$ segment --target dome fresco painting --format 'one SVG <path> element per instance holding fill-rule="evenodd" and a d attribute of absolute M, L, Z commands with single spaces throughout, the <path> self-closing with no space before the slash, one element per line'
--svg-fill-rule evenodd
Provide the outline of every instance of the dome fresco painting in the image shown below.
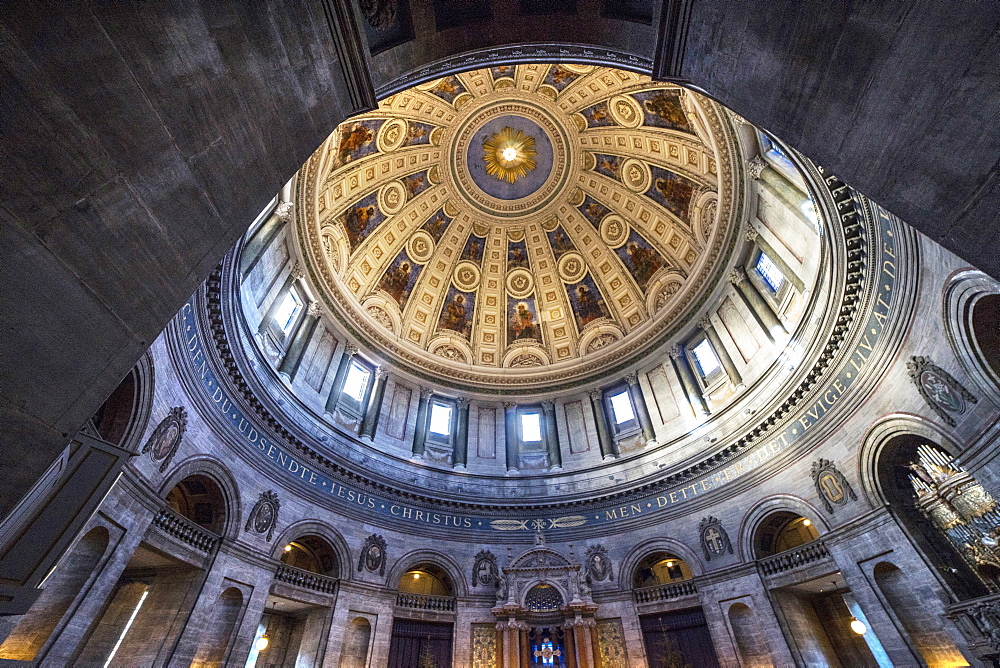
<path fill-rule="evenodd" d="M 732 138 L 727 136 L 719 106 L 702 97 L 631 72 L 595 66 L 532 64 L 465 72 L 421 85 L 381 100 L 378 109 L 343 123 L 302 170 L 299 184 L 302 215 L 299 230 L 305 260 L 324 304 L 350 329 L 402 370 L 480 391 L 542 391 L 555 385 L 599 376 L 659 347 L 714 286 L 733 246 Z"/>

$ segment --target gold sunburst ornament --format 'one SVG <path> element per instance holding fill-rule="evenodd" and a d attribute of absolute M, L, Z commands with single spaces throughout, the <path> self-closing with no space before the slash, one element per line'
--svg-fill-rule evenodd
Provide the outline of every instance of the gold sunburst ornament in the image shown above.
<path fill-rule="evenodd" d="M 493 135 L 484 142 L 484 160 L 488 174 L 500 180 L 514 183 L 536 167 L 534 158 L 537 154 L 534 148 L 535 144 L 534 138 L 508 126 Z"/>

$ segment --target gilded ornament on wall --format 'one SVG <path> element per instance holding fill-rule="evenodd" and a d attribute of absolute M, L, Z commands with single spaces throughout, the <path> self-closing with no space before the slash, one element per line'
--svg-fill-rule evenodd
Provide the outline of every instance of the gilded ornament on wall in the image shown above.
<path fill-rule="evenodd" d="M 262 493 L 252 509 L 246 523 L 244 531 L 248 532 L 252 531 L 258 534 L 264 535 L 267 542 L 271 541 L 277 522 L 280 503 L 276 492 L 271 490 Z"/>
<path fill-rule="evenodd" d="M 186 428 L 187 414 L 184 407 L 174 407 L 155 429 L 141 450 L 143 454 L 148 453 L 152 461 L 160 462 L 159 471 L 164 472 L 168 467 L 180 444 Z"/>
<path fill-rule="evenodd" d="M 727 553 L 733 554 L 734 550 L 727 532 L 722 525 L 720 520 L 714 517 L 710 516 L 701 520 L 699 524 L 700 541 L 706 561 L 710 561 L 713 556 L 720 557 Z"/>
<path fill-rule="evenodd" d="M 484 158 L 487 173 L 496 178 L 510 183 L 514 183 L 536 168 L 535 157 L 537 153 L 535 149 L 535 139 L 522 131 L 509 127 L 504 128 L 483 142 Z"/>
<path fill-rule="evenodd" d="M 834 512 L 833 505 L 844 505 L 850 500 L 856 500 L 856 494 L 846 479 L 831 460 L 821 459 L 813 463 L 811 471 L 816 490 L 822 501 L 827 512 L 832 514 Z"/>
<path fill-rule="evenodd" d="M 378 572 L 380 576 L 384 575 L 386 562 L 386 543 L 383 537 L 377 534 L 373 534 L 366 538 L 365 544 L 359 557 L 357 571 L 366 570 L 370 572 Z"/>
<path fill-rule="evenodd" d="M 916 385 L 919 392 L 926 402 L 947 425 L 954 427 L 956 423 L 950 413 L 964 414 L 969 403 L 977 403 L 978 399 L 946 371 L 932 362 L 930 358 L 922 356 L 913 356 L 907 366 L 910 377 Z"/>

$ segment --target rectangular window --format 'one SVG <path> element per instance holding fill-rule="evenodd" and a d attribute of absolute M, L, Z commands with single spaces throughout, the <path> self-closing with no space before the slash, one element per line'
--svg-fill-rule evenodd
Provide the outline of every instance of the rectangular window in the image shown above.
<path fill-rule="evenodd" d="M 291 330 L 302 307 L 303 303 L 296 290 L 292 288 L 286 294 L 274 315 L 274 321 L 277 325 L 283 334 L 287 335 Z"/>
<path fill-rule="evenodd" d="M 756 265 L 756 270 L 764 280 L 773 292 L 777 292 L 781 287 L 785 279 L 783 274 L 775 262 L 765 253 L 761 252 L 758 257 Z"/>
<path fill-rule="evenodd" d="M 541 433 L 540 413 L 521 413 L 521 436 L 523 442 L 539 442 L 542 440 Z"/>
<path fill-rule="evenodd" d="M 447 437 L 451 434 L 452 413 L 453 409 L 451 405 L 439 402 L 433 402 L 431 405 L 431 411 L 429 429 L 431 433 Z"/>
<path fill-rule="evenodd" d="M 631 401 L 627 390 L 623 390 L 609 398 L 612 409 L 613 416 L 616 425 L 622 425 L 635 419 L 635 416 Z"/>
<path fill-rule="evenodd" d="M 692 353 L 703 377 L 708 377 L 720 368 L 720 362 L 711 344 L 708 339 L 704 339 L 693 348 Z"/>
<path fill-rule="evenodd" d="M 352 361 L 342 388 L 342 394 L 360 403 L 362 400 L 366 391 L 371 372 L 357 361 Z"/>

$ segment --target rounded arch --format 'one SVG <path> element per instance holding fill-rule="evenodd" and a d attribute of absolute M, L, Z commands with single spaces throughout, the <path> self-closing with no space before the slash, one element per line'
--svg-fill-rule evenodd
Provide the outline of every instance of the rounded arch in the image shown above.
<path fill-rule="evenodd" d="M 665 536 L 644 541 L 635 545 L 626 555 L 621 563 L 618 580 L 620 590 L 631 590 L 635 572 L 641 561 L 653 554 L 660 552 L 665 552 L 673 554 L 684 561 L 690 567 L 693 577 L 698 577 L 704 573 L 704 565 L 701 557 L 696 552 L 680 541 Z"/>
<path fill-rule="evenodd" d="M 908 413 L 895 413 L 883 417 L 871 426 L 863 439 L 858 460 L 858 475 L 866 501 L 872 508 L 887 505 L 889 498 L 879 484 L 878 464 L 888 445 L 900 436 L 908 435 L 928 440 L 941 447 L 953 456 L 957 456 L 961 450 L 959 444 L 937 423 L 921 416 Z"/>
<path fill-rule="evenodd" d="M 335 555 L 337 563 L 337 572 L 335 576 L 342 580 L 350 580 L 353 574 L 350 551 L 346 542 L 337 530 L 322 521 L 316 520 L 301 520 L 284 528 L 278 535 L 272 547 L 270 556 L 275 559 L 280 559 L 285 546 L 303 536 L 315 536 L 324 540 L 332 549 Z"/>
<path fill-rule="evenodd" d="M 182 461 L 165 477 L 158 490 L 158 496 L 164 500 L 171 490 L 182 481 L 189 477 L 198 475 L 207 477 L 218 486 L 222 493 L 225 512 L 224 527 L 220 534 L 223 538 L 234 539 L 238 536 L 242 507 L 238 486 L 234 477 L 223 464 L 212 458 L 201 456 L 195 456 Z"/>
<path fill-rule="evenodd" d="M 134 453 L 138 452 L 148 425 L 151 412 L 154 389 L 154 371 L 151 354 L 147 351 L 101 405 L 97 411 L 91 418 L 90 425 L 99 438 Z"/>
<path fill-rule="evenodd" d="M 553 578 L 537 577 L 530 580 L 525 581 L 518 601 L 520 605 L 525 606 L 526 599 L 529 593 L 536 587 L 540 585 L 545 585 L 553 587 L 559 594 L 565 604 L 572 600 L 572 596 L 565 586 Z"/>
<path fill-rule="evenodd" d="M 981 391 L 981 395 L 992 398 L 1000 388 L 1000 333 L 989 337 L 983 328 L 988 324 L 993 331 L 1000 322 L 1000 282 L 981 271 L 970 267 L 953 273 L 946 281 L 942 298 L 942 317 L 946 333 L 960 365 Z"/>
<path fill-rule="evenodd" d="M 768 517 L 776 513 L 784 512 L 807 518 L 812 521 L 820 535 L 829 531 L 830 527 L 826 519 L 818 508 L 800 497 L 786 494 L 779 494 L 766 497 L 758 502 L 748 510 L 741 523 L 738 537 L 738 551 L 743 562 L 755 561 L 757 557 L 755 551 L 755 538 L 759 529 Z"/>
<path fill-rule="evenodd" d="M 399 558 L 388 572 L 386 582 L 390 586 L 395 587 L 404 573 L 418 565 L 424 563 L 432 564 L 443 570 L 451 580 L 454 596 L 465 596 L 468 592 L 468 584 L 464 576 L 463 570 L 459 564 L 449 556 L 433 550 L 417 550 L 408 553 Z"/>

